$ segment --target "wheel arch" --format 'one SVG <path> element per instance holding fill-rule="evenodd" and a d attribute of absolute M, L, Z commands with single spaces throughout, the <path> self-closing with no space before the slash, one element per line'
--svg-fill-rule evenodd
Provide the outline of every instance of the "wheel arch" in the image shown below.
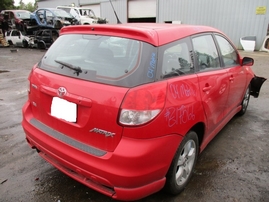
<path fill-rule="evenodd" d="M 195 124 L 189 131 L 193 131 L 196 132 L 197 136 L 198 136 L 199 146 L 200 147 L 202 143 L 204 137 L 205 129 L 205 124 L 203 122 L 199 122 Z"/>

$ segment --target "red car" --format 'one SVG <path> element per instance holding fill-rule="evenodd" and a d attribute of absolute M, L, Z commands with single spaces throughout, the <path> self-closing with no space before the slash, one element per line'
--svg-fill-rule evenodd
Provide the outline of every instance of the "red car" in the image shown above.
<path fill-rule="evenodd" d="M 8 17 L 8 23 L 10 27 L 10 28 L 19 30 L 20 31 L 26 33 L 30 33 L 34 30 L 37 29 L 37 25 L 36 22 L 31 20 L 30 18 L 31 12 L 26 10 L 4 10 L 0 13 Z"/>
<path fill-rule="evenodd" d="M 178 194 L 184 189 L 192 175 L 198 155 L 233 116 L 244 114 L 248 106 L 250 95 L 257 97 L 265 78 L 255 76 L 250 67 L 254 62 L 252 58 L 246 57 L 242 58 L 227 36 L 212 27 L 168 24 L 144 24 L 134 24 L 71 26 L 62 28 L 59 37 L 49 49 L 39 63 L 34 66 L 29 76 L 29 97 L 23 108 L 23 118 L 22 125 L 26 134 L 26 139 L 32 149 L 36 149 L 40 156 L 64 173 L 89 187 L 115 199 L 122 200 L 137 200 L 164 189 L 173 194 Z"/>

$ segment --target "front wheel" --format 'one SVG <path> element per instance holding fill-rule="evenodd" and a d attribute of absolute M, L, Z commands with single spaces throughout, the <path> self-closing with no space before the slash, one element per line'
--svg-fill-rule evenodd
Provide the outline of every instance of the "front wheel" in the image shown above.
<path fill-rule="evenodd" d="M 29 45 L 27 41 L 25 40 L 23 40 L 22 45 L 23 48 L 28 48 Z"/>
<path fill-rule="evenodd" d="M 179 146 L 171 164 L 166 176 L 166 180 L 165 189 L 168 193 L 174 194 L 178 194 L 183 191 L 186 186 L 188 183 L 191 177 L 197 160 L 199 148 L 198 139 L 196 132 L 192 131 L 190 131 L 184 138 L 180 145 Z"/>
<path fill-rule="evenodd" d="M 241 109 L 238 113 L 238 115 L 242 116 L 243 115 L 244 115 L 247 109 L 249 103 L 250 97 L 250 84 L 246 90 L 245 94 L 241 103 L 241 107 L 242 107 Z"/>

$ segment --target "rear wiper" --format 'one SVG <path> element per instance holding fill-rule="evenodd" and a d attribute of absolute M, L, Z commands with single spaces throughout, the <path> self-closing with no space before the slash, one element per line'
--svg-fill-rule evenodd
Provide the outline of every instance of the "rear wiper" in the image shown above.
<path fill-rule="evenodd" d="M 71 69 L 75 71 L 75 74 L 76 72 L 78 76 L 80 74 L 78 73 L 82 73 L 82 69 L 78 66 L 75 66 L 71 64 L 61 61 L 57 60 L 54 61 L 56 62 Z"/>

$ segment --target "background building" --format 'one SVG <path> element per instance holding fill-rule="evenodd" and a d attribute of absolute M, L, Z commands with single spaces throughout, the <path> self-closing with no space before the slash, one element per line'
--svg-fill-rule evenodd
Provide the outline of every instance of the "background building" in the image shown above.
<path fill-rule="evenodd" d="M 219 29 L 228 35 L 237 47 L 238 49 L 242 49 L 240 42 L 240 37 L 251 36 L 256 36 L 256 41 L 255 50 L 259 50 L 263 43 L 265 37 L 268 33 L 269 29 L 268 25 L 269 23 L 269 0 L 195 0 L 110 0 L 82 0 L 39 0 L 38 5 L 39 8 L 54 7 L 61 5 L 70 5 L 73 3 L 77 6 L 90 6 L 96 15 L 108 19 L 110 24 L 118 23 L 112 7 L 111 2 L 119 18 L 122 23 L 129 22 L 142 22 L 175 23 L 203 25 L 212 26 Z"/>

